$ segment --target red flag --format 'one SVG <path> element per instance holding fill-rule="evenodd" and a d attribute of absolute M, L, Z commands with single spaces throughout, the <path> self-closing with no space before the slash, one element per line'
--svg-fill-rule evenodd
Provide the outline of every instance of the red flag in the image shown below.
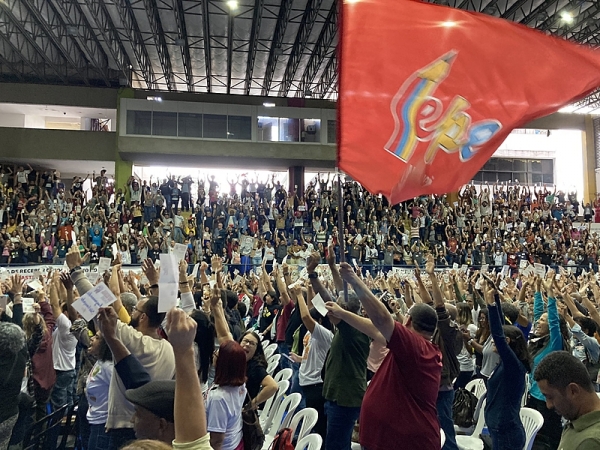
<path fill-rule="evenodd" d="M 450 192 L 470 181 L 513 129 L 534 119 L 554 112 L 591 92 L 600 85 L 600 54 L 592 49 L 549 36 L 521 25 L 484 15 L 411 0 L 361 0 L 343 3 L 343 23 L 341 37 L 340 106 L 338 167 L 361 183 L 371 192 L 384 194 L 394 203 L 425 194 L 440 194 Z"/>

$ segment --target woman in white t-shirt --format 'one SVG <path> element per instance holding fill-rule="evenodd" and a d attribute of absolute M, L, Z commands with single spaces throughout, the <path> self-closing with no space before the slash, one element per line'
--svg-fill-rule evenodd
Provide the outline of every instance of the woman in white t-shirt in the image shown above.
<path fill-rule="evenodd" d="M 98 359 L 90 371 L 87 378 L 85 391 L 89 406 L 86 416 L 88 422 L 90 426 L 89 449 L 106 450 L 109 448 L 109 437 L 105 430 L 108 413 L 109 386 L 112 375 L 114 369 L 111 350 L 106 343 L 103 338 L 99 330 L 91 339 L 89 350 L 89 354 Z"/>
<path fill-rule="evenodd" d="M 318 413 L 318 420 L 314 430 L 325 439 L 327 424 L 324 408 L 325 400 L 322 395 L 323 385 L 321 374 L 333 338 L 332 325 L 327 316 L 323 317 L 315 308 L 309 308 L 305 302 L 301 289 L 298 285 L 292 291 L 297 303 L 303 323 L 308 330 L 304 337 L 304 345 L 302 357 L 294 353 L 290 353 L 290 357 L 296 362 L 300 363 L 299 376 L 299 383 L 302 389 L 307 407 L 314 408 Z"/>
<path fill-rule="evenodd" d="M 246 398 L 246 351 L 236 342 L 231 340 L 221 344 L 215 355 L 215 374 L 214 383 L 207 393 L 206 403 L 207 429 L 210 433 L 210 445 L 215 450 L 243 450 L 244 446 L 242 431 L 242 408 Z"/>

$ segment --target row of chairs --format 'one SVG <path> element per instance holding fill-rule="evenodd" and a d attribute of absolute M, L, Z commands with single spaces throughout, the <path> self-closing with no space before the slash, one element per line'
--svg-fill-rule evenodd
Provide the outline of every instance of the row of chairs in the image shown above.
<path fill-rule="evenodd" d="M 320 435 L 310 432 L 316 424 L 318 419 L 318 412 L 313 408 L 305 408 L 295 413 L 302 399 L 300 394 L 296 393 L 285 395 L 289 389 L 293 372 L 291 368 L 285 368 L 275 374 L 274 379 L 278 385 L 278 389 L 275 395 L 268 399 L 259 415 L 261 426 L 265 434 L 265 442 L 262 450 L 268 450 L 278 432 L 285 428 L 290 428 L 293 434 L 297 434 L 296 450 L 320 450 L 322 445 L 322 439 Z M 267 371 L 272 377 L 279 364 L 281 355 L 277 354 L 277 343 L 271 343 L 266 339 L 260 339 L 268 364 Z"/>

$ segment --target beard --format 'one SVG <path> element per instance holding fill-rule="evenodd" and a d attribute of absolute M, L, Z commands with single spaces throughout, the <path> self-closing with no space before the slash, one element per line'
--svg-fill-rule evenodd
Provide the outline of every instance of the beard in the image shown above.
<path fill-rule="evenodd" d="M 129 326 L 133 327 L 135 330 L 139 325 L 139 318 L 137 318 L 131 317 L 130 321 Z"/>

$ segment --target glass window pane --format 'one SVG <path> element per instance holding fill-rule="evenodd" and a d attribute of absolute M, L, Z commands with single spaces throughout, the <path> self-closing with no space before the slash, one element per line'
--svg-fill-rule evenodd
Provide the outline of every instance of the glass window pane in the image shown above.
<path fill-rule="evenodd" d="M 300 119 L 284 118 L 280 118 L 279 140 L 285 142 L 299 142 L 300 136 Z"/>
<path fill-rule="evenodd" d="M 552 173 L 553 171 L 553 161 L 551 160 L 542 160 L 541 163 L 542 168 L 542 172 L 545 174 Z"/>
<path fill-rule="evenodd" d="M 553 174 L 544 174 L 542 175 L 543 179 L 543 183 L 548 184 L 554 184 L 554 179 Z"/>
<path fill-rule="evenodd" d="M 153 121 L 152 134 L 158 136 L 177 136 L 177 113 L 171 112 L 161 112 L 153 111 Z"/>
<path fill-rule="evenodd" d="M 138 135 L 151 135 L 151 131 L 152 111 L 145 111 L 127 110 L 127 124 L 126 128 L 127 134 Z"/>
<path fill-rule="evenodd" d="M 265 141 L 274 142 L 279 140 L 279 132 L 278 119 L 270 117 L 258 117 L 258 132 L 257 141 Z"/>
<path fill-rule="evenodd" d="M 532 161 L 532 172 L 534 172 L 538 173 L 542 171 L 542 166 L 540 161 Z"/>
<path fill-rule="evenodd" d="M 223 115 L 203 114 L 203 138 L 223 139 L 227 139 L 227 115 Z"/>
<path fill-rule="evenodd" d="M 228 139 L 251 140 L 251 117 L 241 116 L 228 116 Z"/>
<path fill-rule="evenodd" d="M 485 164 L 483 168 L 483 170 L 489 171 L 493 171 L 497 170 L 497 158 L 490 158 Z"/>
<path fill-rule="evenodd" d="M 532 183 L 536 184 L 542 182 L 542 175 L 538 173 L 533 173 L 532 176 Z"/>
<path fill-rule="evenodd" d="M 512 160 L 506 159 L 498 159 L 498 170 L 505 171 L 512 171 L 513 167 Z"/>
<path fill-rule="evenodd" d="M 496 182 L 498 178 L 497 173 L 493 172 L 483 172 L 482 182 L 483 181 L 484 182 L 495 183 Z"/>
<path fill-rule="evenodd" d="M 522 160 L 514 160 L 513 166 L 513 170 L 517 172 L 523 172 L 527 170 L 526 167 L 526 161 Z"/>
<path fill-rule="evenodd" d="M 336 130 L 337 128 L 336 124 L 336 120 L 327 120 L 327 143 L 332 144 L 336 144 L 337 140 L 337 135 Z"/>
<path fill-rule="evenodd" d="M 312 142 L 319 143 L 321 139 L 320 138 L 320 129 L 321 121 L 318 119 L 300 119 L 301 142 Z"/>
<path fill-rule="evenodd" d="M 480 171 L 474 177 L 472 181 L 477 184 L 479 184 L 483 182 L 484 172 Z"/>
<path fill-rule="evenodd" d="M 187 137 L 202 138 L 202 114 L 186 113 L 178 113 L 178 135 L 181 137 Z"/>
<path fill-rule="evenodd" d="M 508 182 L 512 180 L 512 173 L 510 172 L 499 172 L 497 175 L 498 180 L 502 182 Z"/>

